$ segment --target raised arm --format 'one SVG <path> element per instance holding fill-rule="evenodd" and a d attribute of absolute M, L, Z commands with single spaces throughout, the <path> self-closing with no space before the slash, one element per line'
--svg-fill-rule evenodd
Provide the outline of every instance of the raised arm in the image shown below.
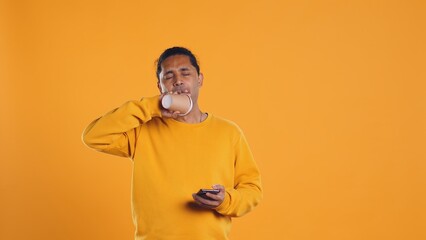
<path fill-rule="evenodd" d="M 161 117 L 161 113 L 159 105 L 159 96 L 155 96 L 155 97 L 143 98 L 139 101 L 130 101 L 100 117 L 89 124 L 82 134 L 82 141 L 89 147 L 99 151 L 119 156 L 133 158 L 134 151 L 139 132 L 140 125 L 148 122 L 154 117 Z"/>

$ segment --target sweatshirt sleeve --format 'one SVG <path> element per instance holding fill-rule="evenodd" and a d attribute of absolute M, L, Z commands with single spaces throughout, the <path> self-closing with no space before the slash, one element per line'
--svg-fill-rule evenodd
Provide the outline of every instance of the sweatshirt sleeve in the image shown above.
<path fill-rule="evenodd" d="M 159 96 L 155 96 L 156 97 L 143 98 L 139 101 L 129 101 L 90 123 L 83 132 L 82 137 L 83 142 L 89 147 L 98 151 L 124 157 L 133 158 L 134 151 L 139 132 L 140 125 L 149 121 L 154 117 L 161 117 L 161 113 L 159 105 Z"/>
<path fill-rule="evenodd" d="M 247 142 L 242 132 L 239 140 L 236 144 L 235 169 L 235 184 L 233 188 L 226 188 L 225 198 L 221 205 L 216 208 L 216 211 L 223 215 L 234 217 L 239 217 L 251 211 L 259 203 L 262 198 L 262 190 L 260 173 L 250 150 Z"/>

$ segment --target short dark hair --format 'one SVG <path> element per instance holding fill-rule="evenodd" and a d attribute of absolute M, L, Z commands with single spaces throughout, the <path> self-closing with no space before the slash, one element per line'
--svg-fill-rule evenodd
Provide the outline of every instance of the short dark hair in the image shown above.
<path fill-rule="evenodd" d="M 197 60 L 195 56 L 189 49 L 182 47 L 173 47 L 166 49 L 160 56 L 156 62 L 157 63 L 157 67 L 156 74 L 158 81 L 160 80 L 159 75 L 161 72 L 161 65 L 164 60 L 171 56 L 178 55 L 184 55 L 188 56 L 191 63 L 196 69 L 199 76 L 200 72 L 200 68 Z"/>

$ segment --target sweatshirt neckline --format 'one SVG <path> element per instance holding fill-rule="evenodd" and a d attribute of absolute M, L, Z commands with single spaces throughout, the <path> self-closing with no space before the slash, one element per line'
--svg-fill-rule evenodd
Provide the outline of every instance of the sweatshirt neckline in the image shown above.
<path fill-rule="evenodd" d="M 195 127 L 200 127 L 205 125 L 209 123 L 210 122 L 212 118 L 212 114 L 206 112 L 207 114 L 207 118 L 203 121 L 199 123 L 188 123 L 179 121 L 169 117 L 168 122 L 174 125 L 177 125 L 185 127 L 190 127 L 188 128 Z"/>

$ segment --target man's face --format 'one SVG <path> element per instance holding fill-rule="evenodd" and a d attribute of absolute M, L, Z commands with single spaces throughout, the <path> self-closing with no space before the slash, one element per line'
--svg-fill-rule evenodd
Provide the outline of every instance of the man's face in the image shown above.
<path fill-rule="evenodd" d="M 198 98 L 199 89 L 202 85 L 203 81 L 203 76 L 201 73 L 198 75 L 196 68 L 192 65 L 188 56 L 184 55 L 174 55 L 167 58 L 162 62 L 161 67 L 161 71 L 159 75 L 159 81 L 157 85 L 161 93 L 168 92 L 177 92 L 178 94 L 183 93 L 187 90 L 194 102 L 196 102 Z"/>

